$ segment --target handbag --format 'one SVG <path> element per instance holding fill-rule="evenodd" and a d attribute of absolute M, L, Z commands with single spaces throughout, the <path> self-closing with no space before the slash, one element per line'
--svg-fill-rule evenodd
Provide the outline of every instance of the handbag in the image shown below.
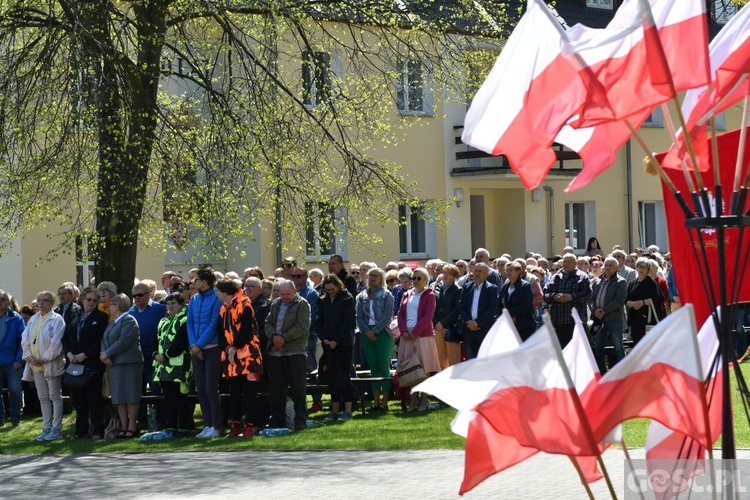
<path fill-rule="evenodd" d="M 66 369 L 63 379 L 63 385 L 71 388 L 78 389 L 84 388 L 91 378 L 91 372 L 87 366 L 80 364 L 70 363 Z"/>
<path fill-rule="evenodd" d="M 650 303 L 648 307 L 648 313 L 647 320 L 645 328 L 645 332 L 648 333 L 655 325 L 658 321 L 658 317 L 654 306 Z"/>
<path fill-rule="evenodd" d="M 395 316 L 387 326 L 386 325 L 386 330 L 389 336 L 393 339 L 397 339 L 402 335 L 398 326 L 398 320 Z"/>
<path fill-rule="evenodd" d="M 399 364 L 397 368 L 397 378 L 399 387 L 404 388 L 412 387 L 427 379 L 428 378 L 416 349 L 415 349 L 411 357 Z"/>

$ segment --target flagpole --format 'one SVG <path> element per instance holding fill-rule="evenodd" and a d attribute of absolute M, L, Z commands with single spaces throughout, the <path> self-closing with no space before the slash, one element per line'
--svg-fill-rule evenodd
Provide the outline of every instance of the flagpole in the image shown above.
<path fill-rule="evenodd" d="M 626 444 L 624 436 L 621 438 L 621 442 L 626 461 L 633 476 L 635 478 L 636 473 Z M 645 500 L 645 497 L 643 492 L 638 481 L 634 481 L 636 485 L 640 499 Z"/>
<path fill-rule="evenodd" d="M 559 366 L 564 376 L 578 417 L 588 440 L 591 450 L 595 452 L 598 462 L 612 498 L 616 500 L 617 496 L 601 454 L 599 450 L 599 446 L 594 437 L 593 432 L 576 389 L 562 353 L 561 347 L 550 318 L 549 314 L 544 314 L 543 318 L 544 322 L 547 327 L 547 332 L 552 341 Z"/>
<path fill-rule="evenodd" d="M 744 160 L 744 156 L 747 125 L 748 107 L 750 103 L 750 93 L 744 96 L 743 104 L 743 108 L 741 124 L 740 138 L 738 147 L 737 160 L 735 168 L 735 173 L 733 189 L 736 193 L 740 190 L 741 171 Z M 748 169 L 747 176 L 750 177 L 750 169 Z M 738 207 L 739 211 L 742 207 Z"/>
<path fill-rule="evenodd" d="M 652 165 L 654 165 L 662 180 L 672 193 L 683 211 L 686 219 L 692 218 L 693 214 L 681 193 L 676 188 L 673 182 L 666 173 L 660 163 L 653 154 L 653 153 L 647 146 L 644 141 L 627 118 L 624 122 L 631 134 L 636 140 L 640 146 L 646 153 Z"/>
<path fill-rule="evenodd" d="M 568 457 L 572 463 L 578 474 L 582 484 L 585 488 L 590 500 L 594 500 L 595 498 L 591 489 L 587 481 L 578 461 L 576 457 L 572 456 L 568 456 Z"/>
<path fill-rule="evenodd" d="M 683 131 L 683 135 L 688 152 L 693 165 L 693 169 L 696 177 L 696 182 L 698 186 L 699 190 L 703 191 L 705 188 L 698 166 L 696 156 L 690 135 L 686 125 L 680 104 L 679 99 L 675 96 L 672 101 L 675 102 L 677 115 L 679 121 L 680 127 Z M 709 84 L 707 92 L 711 90 L 711 85 Z"/>
<path fill-rule="evenodd" d="M 665 102 L 661 105 L 663 114 L 665 118 L 670 135 L 672 137 L 673 143 L 676 147 L 678 138 L 671 117 L 667 104 Z M 682 159 L 680 161 L 684 177 L 688 186 L 688 188 L 691 192 L 695 191 L 695 186 L 689 171 L 688 171 L 686 162 Z M 683 130 L 683 134 L 685 133 Z"/>

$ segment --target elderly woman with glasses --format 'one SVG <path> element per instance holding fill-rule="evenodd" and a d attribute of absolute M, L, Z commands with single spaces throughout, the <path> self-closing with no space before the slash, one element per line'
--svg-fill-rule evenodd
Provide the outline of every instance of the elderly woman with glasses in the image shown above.
<path fill-rule="evenodd" d="M 441 368 L 444 369 L 461 361 L 461 345 L 462 337 L 459 325 L 459 305 L 461 294 L 461 290 L 455 283 L 460 273 L 458 267 L 447 263 L 442 270 L 442 285 L 435 288 L 436 302 L 436 308 L 433 320 L 437 350 Z"/>
<path fill-rule="evenodd" d="M 635 346 L 645 335 L 647 325 L 655 325 L 659 319 L 657 312 L 661 309 L 663 298 L 657 284 L 649 275 L 651 264 L 647 258 L 641 257 L 636 262 L 637 278 L 629 283 L 626 305 L 627 309 L 627 319 L 633 341 Z"/>
<path fill-rule="evenodd" d="M 75 434 L 73 439 L 80 439 L 86 437 L 89 427 L 89 415 L 91 419 L 93 439 L 102 439 L 104 435 L 104 402 L 102 396 L 102 383 L 104 367 L 99 358 L 103 333 L 108 324 L 108 315 L 98 310 L 98 295 L 96 289 L 90 289 L 83 292 L 83 308 L 79 310 L 67 326 L 62 342 L 68 361 L 75 364 L 83 364 L 89 370 L 90 376 L 84 387 L 76 388 L 71 388 L 70 393 L 76 413 Z"/>
<path fill-rule="evenodd" d="M 441 370 L 435 340 L 435 334 L 432 323 L 436 307 L 436 301 L 434 291 L 428 287 L 429 275 L 425 268 L 418 268 L 413 271 L 413 288 L 404 293 L 398 313 L 398 324 L 402 335 L 399 343 L 398 354 L 398 361 L 399 365 L 403 364 L 416 352 L 426 373 L 433 374 Z M 407 411 L 426 411 L 428 407 L 428 401 L 427 394 L 412 393 L 410 403 Z"/>
<path fill-rule="evenodd" d="M 39 441 L 49 441 L 62 439 L 62 420 L 63 412 L 62 389 L 62 380 L 65 369 L 62 341 L 65 329 L 64 319 L 52 310 L 55 302 L 55 296 L 50 291 L 42 291 L 37 296 L 38 312 L 32 316 L 22 334 L 22 356 L 27 363 L 22 380 L 35 382 L 43 417 L 43 430 L 34 440 Z"/>
<path fill-rule="evenodd" d="M 137 417 L 141 395 L 141 383 L 144 360 L 140 345 L 140 331 L 136 319 L 128 313 L 131 305 L 130 300 L 126 295 L 122 293 L 113 297 L 110 303 L 110 315 L 113 319 L 104 332 L 101 344 L 100 360 L 108 367 L 108 379 L 112 403 L 117 406 L 121 427 L 118 438 L 130 438 L 135 437 L 137 430 Z"/>
<path fill-rule="evenodd" d="M 390 365 L 394 342 L 386 329 L 392 318 L 393 304 L 393 295 L 384 287 L 385 275 L 384 271 L 378 268 L 368 270 L 368 287 L 357 296 L 356 303 L 356 319 L 358 327 L 363 339 L 362 343 L 366 359 L 370 367 L 372 377 L 390 377 Z M 391 386 L 390 381 L 376 382 L 372 383 L 373 397 L 373 411 L 387 411 Z"/>

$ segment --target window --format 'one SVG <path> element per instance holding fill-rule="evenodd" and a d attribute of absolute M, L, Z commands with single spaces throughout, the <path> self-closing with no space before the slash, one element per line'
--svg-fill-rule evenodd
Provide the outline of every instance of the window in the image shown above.
<path fill-rule="evenodd" d="M 89 252 L 88 237 L 84 235 L 77 235 L 75 241 L 76 265 L 76 282 L 81 290 L 88 288 L 92 278 L 94 277 L 94 270 L 95 262 L 89 259 Z"/>
<path fill-rule="evenodd" d="M 590 8 L 604 9 L 609 10 L 613 10 L 614 6 L 613 0 L 586 0 L 586 6 Z"/>
<path fill-rule="evenodd" d="M 644 122 L 642 126 L 645 127 L 664 127 L 664 118 L 663 111 L 661 107 L 656 107 Z"/>
<path fill-rule="evenodd" d="M 304 207 L 305 213 L 306 249 L 306 255 L 310 261 L 324 260 L 336 253 L 344 255 L 345 232 L 341 224 L 344 218 L 341 210 L 326 202 L 306 202 Z"/>
<path fill-rule="evenodd" d="M 326 102 L 330 99 L 331 79 L 331 58 L 330 54 L 323 52 L 313 52 L 305 51 L 303 54 L 302 70 L 303 90 L 303 102 L 309 108 L 314 108 L 319 107 L 322 103 Z"/>
<path fill-rule="evenodd" d="M 397 107 L 402 114 L 427 114 L 431 113 L 432 103 L 432 98 L 430 90 L 426 84 L 427 80 L 424 68 L 421 62 L 411 59 L 407 59 L 399 64 L 399 75 L 396 88 Z"/>
<path fill-rule="evenodd" d="M 711 14 L 714 20 L 717 24 L 726 24 L 737 12 L 738 6 L 730 0 L 714 0 L 711 4 Z"/>
<path fill-rule="evenodd" d="M 646 248 L 651 245 L 657 245 L 663 253 L 668 246 L 666 219 L 663 201 L 643 201 L 639 203 L 639 247 Z"/>
<path fill-rule="evenodd" d="M 434 223 L 428 220 L 429 216 L 428 210 L 422 205 L 399 205 L 399 250 L 401 258 L 430 258 L 435 256 L 437 247 L 436 240 L 436 229 Z"/>
<path fill-rule="evenodd" d="M 585 251 L 589 237 L 594 236 L 596 226 L 595 219 L 595 202 L 590 201 L 584 202 L 567 202 L 565 205 L 565 244 L 574 248 L 578 254 Z"/>

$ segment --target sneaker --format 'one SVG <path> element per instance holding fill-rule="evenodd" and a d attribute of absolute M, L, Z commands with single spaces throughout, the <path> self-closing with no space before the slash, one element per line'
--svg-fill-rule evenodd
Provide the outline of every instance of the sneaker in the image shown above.
<path fill-rule="evenodd" d="M 209 427 L 207 431 L 203 434 L 202 439 L 207 439 L 220 437 L 220 431 L 219 431 L 212 427 Z"/>
<path fill-rule="evenodd" d="M 253 437 L 255 434 L 255 430 L 252 424 L 247 424 L 244 428 L 243 432 L 242 433 L 242 437 L 247 437 L 245 438 Z"/>
<path fill-rule="evenodd" d="M 61 431 L 57 429 L 52 429 L 43 437 L 44 441 L 51 441 L 63 439 L 64 437 Z"/>
<path fill-rule="evenodd" d="M 339 415 L 338 413 L 330 412 L 325 418 L 325 420 L 330 421 L 336 421 L 339 419 Z"/>
<path fill-rule="evenodd" d="M 203 429 L 200 433 L 195 436 L 197 438 L 204 438 L 206 433 L 211 428 L 206 426 Z"/>
<path fill-rule="evenodd" d="M 226 437 L 229 438 L 233 438 L 240 437 L 243 433 L 243 429 L 240 422 L 233 422 L 231 426 L 230 432 L 228 433 Z"/>
<path fill-rule="evenodd" d="M 321 402 L 315 401 L 314 401 L 308 411 L 312 413 L 313 412 L 319 412 L 323 410 L 323 408 Z"/>
<path fill-rule="evenodd" d="M 351 420 L 353 417 L 351 413 L 345 412 L 341 414 L 340 420 L 345 421 Z"/>
<path fill-rule="evenodd" d="M 44 441 L 47 434 L 51 432 L 51 429 L 43 429 L 43 430 L 34 440 L 38 442 L 40 442 Z"/>

